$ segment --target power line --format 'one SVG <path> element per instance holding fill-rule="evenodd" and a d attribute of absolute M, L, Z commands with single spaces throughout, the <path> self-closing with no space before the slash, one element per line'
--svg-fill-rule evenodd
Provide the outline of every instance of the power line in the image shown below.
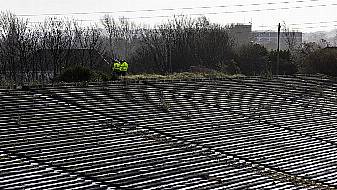
<path fill-rule="evenodd" d="M 311 29 L 327 28 L 331 28 L 335 27 L 337 30 L 337 25 L 323 25 L 319 26 L 313 26 L 299 27 L 295 27 L 290 29 L 296 30 Z M 273 28 L 274 30 L 275 26 L 271 26 L 267 28 Z M 266 28 L 265 26 L 264 28 Z"/>
<path fill-rule="evenodd" d="M 271 8 L 261 9 L 249 10 L 231 11 L 219 12 L 199 13 L 190 14 L 184 15 L 186 14 L 174 15 L 176 16 L 185 16 L 189 15 L 193 16 L 202 15 L 206 15 L 225 14 L 235 13 L 252 12 L 272 11 L 279 10 L 296 9 L 305 8 L 324 7 L 332 6 L 336 6 L 337 4 L 337 3 L 333 3 L 331 4 L 312 5 L 302 6 L 287 7 L 277 8 Z M 304 25 L 323 24 L 336 23 L 337 21 L 323 21 L 319 22 L 308 22 L 301 24 L 302 23 L 298 23 L 286 24 L 290 26 Z M 158 16 L 153 16 L 145 17 L 143 16 L 139 17 L 125 18 L 128 19 L 134 19 L 153 18 L 163 18 L 172 17 L 173 15 L 156 15 Z M 333 27 L 337 25 L 333 25 L 331 26 L 322 26 L 316 27 L 312 26 L 308 27 L 301 27 L 295 29 L 304 28 L 308 28 L 308 29 L 324 27 Z M 78 19 L 74 21 L 87 22 L 96 22 L 102 20 L 82 20 Z M 257 27 L 275 27 L 273 26 L 267 26 L 264 25 L 260 26 Z M 29 22 L 32 23 L 44 23 L 42 22 Z M 306 2 L 304 1 L 295 1 L 298 2 Z M 317 0 L 310 0 L 313 1 L 319 1 Z M 269 4 L 271 3 L 267 3 L 265 4 Z"/>
<path fill-rule="evenodd" d="M 312 26 L 304 27 L 292 28 L 297 30 L 302 29 L 311 29 L 326 28 L 333 27 L 337 29 L 337 25 L 323 25 L 319 26 Z"/>
<path fill-rule="evenodd" d="M 328 25 L 314 26 L 298 27 L 290 28 L 294 30 L 313 29 L 328 28 L 333 28 L 333 27 L 337 29 L 337 24 L 335 25 Z M 271 25 L 267 26 L 266 25 L 262 25 L 260 26 L 256 26 L 259 28 L 273 28 L 274 30 L 275 26 Z M 328 23 L 337 23 L 337 21 L 333 21 L 331 22 L 317 22 L 317 24 L 323 23 L 321 24 Z M 94 21 L 92 20 L 76 20 L 79 21 Z M 30 22 L 33 23 L 44 23 L 42 22 Z M 287 25 L 291 25 L 293 24 L 289 24 Z M 315 23 L 310 23 L 313 24 Z M 300 24 L 295 24 L 298 25 Z"/>
<path fill-rule="evenodd" d="M 337 19 L 336 21 L 329 21 L 313 22 L 297 23 L 286 23 L 286 26 L 290 26 L 305 25 L 309 25 L 320 24 L 324 24 L 337 23 Z M 273 25 L 261 25 L 256 27 L 262 27 L 260 28 L 267 27 L 276 27 Z"/>
<path fill-rule="evenodd" d="M 329 28 L 336 28 L 337 30 L 337 20 L 333 21 L 328 21 L 314 22 L 296 23 L 286 23 L 286 26 L 296 26 L 289 29 L 295 30 L 312 29 Z M 275 26 L 273 25 L 259 25 L 261 26 L 257 26 L 257 28 L 275 28 Z M 320 24 L 331 24 L 329 25 L 318 25 Z M 301 25 L 308 25 L 306 26 L 299 26 Z M 316 25 L 317 26 L 312 26 L 312 25 Z"/>
<path fill-rule="evenodd" d="M 26 17 L 47 16 L 57 16 L 76 15 L 80 15 L 101 14 L 122 13 L 129 13 L 146 12 L 167 11 L 187 10 L 204 9 L 222 8 L 235 7 L 255 6 L 266 5 L 288 4 L 297 3 L 318 2 L 321 0 L 298 0 L 296 1 L 291 1 L 275 2 L 259 3 L 245 4 L 225 5 L 211 6 L 191 7 L 175 8 L 155 9 L 134 10 L 111 11 L 88 12 L 82 12 L 62 13 L 56 13 L 36 14 L 20 14 L 16 16 Z"/>
<path fill-rule="evenodd" d="M 174 16 L 187 16 L 185 15 L 194 16 L 198 16 L 211 15 L 224 14 L 243 13 L 254 12 L 271 11 L 286 10 L 295 9 L 310 8 L 321 7 L 336 6 L 337 4 L 337 3 L 334 3 L 330 4 L 313 5 L 301 6 L 290 7 L 274 8 L 260 9 L 248 10 L 231 11 L 217 12 L 199 13 L 186 14 L 182 14 L 176 15 Z M 149 16 L 133 17 L 125 18 L 128 19 L 140 19 L 159 18 L 167 18 L 173 16 L 171 15 L 161 15 L 157 16 Z"/>
<path fill-rule="evenodd" d="M 333 3 L 331 4 L 325 4 L 315 5 L 299 6 L 291 7 L 273 8 L 260 9 L 246 10 L 233 11 L 215 12 L 201 13 L 183 14 L 173 15 L 176 16 L 198 16 L 211 15 L 224 14 L 243 13 L 253 12 L 272 11 L 285 10 L 296 9 L 309 8 L 324 7 L 333 6 L 337 6 L 337 3 Z M 160 18 L 168 18 L 174 16 L 172 15 L 158 15 L 154 16 L 149 16 L 131 17 L 127 17 L 124 19 L 141 19 Z M 95 21 L 93 20 L 84 20 L 87 21 Z"/>

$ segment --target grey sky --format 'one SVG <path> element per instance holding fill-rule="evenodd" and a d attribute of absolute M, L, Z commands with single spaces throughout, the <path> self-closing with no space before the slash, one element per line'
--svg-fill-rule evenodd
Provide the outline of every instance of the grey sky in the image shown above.
<path fill-rule="evenodd" d="M 252 21 L 254 30 L 266 30 L 275 29 L 278 22 L 284 22 L 292 28 L 304 31 L 316 31 L 329 30 L 337 28 L 337 2 L 334 0 L 260 0 L 256 1 L 246 0 L 184 0 L 164 0 L 166 1 L 155 0 L 61 0 L 0 0 L 1 10 L 9 10 L 19 15 L 27 15 L 25 14 L 37 15 L 55 13 L 60 14 L 64 17 L 86 20 L 97 21 L 105 14 L 98 14 L 93 12 L 116 12 L 110 14 L 117 17 L 124 16 L 130 18 L 137 23 L 154 24 L 167 20 L 167 18 L 162 16 L 178 14 L 192 14 L 194 18 L 199 14 L 204 14 L 213 22 L 224 24 L 235 23 L 248 23 Z M 168 8 L 176 10 L 140 11 L 126 13 L 117 11 L 151 9 L 155 10 Z M 28 18 L 32 21 L 41 21 L 44 16 L 33 16 Z M 78 14 L 73 15 L 68 13 L 82 13 L 93 13 L 84 15 Z M 140 17 L 156 17 L 154 18 L 138 18 Z M 213 7 L 211 8 L 197 8 L 199 7 Z M 182 8 L 193 8 L 191 9 L 180 9 Z M 89 21 L 84 22 L 91 23 Z"/>

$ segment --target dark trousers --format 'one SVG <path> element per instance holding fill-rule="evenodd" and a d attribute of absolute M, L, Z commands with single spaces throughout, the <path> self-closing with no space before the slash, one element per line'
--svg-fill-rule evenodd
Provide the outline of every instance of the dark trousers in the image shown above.
<path fill-rule="evenodd" d="M 121 76 L 121 72 L 119 71 L 113 71 L 112 76 L 114 80 L 117 79 Z"/>
<path fill-rule="evenodd" d="M 127 72 L 125 71 L 120 71 L 120 75 L 122 76 L 126 76 Z"/>

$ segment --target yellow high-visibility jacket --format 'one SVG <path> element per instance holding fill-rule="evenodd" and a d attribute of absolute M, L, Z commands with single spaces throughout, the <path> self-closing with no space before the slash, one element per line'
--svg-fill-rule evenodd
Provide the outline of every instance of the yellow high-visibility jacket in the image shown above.
<path fill-rule="evenodd" d="M 117 62 L 114 62 L 113 69 L 113 71 L 118 72 L 120 71 L 121 67 L 121 63 Z"/>
<path fill-rule="evenodd" d="M 124 62 L 121 63 L 120 67 L 120 71 L 124 71 L 127 72 L 128 70 L 128 63 L 124 61 Z"/>

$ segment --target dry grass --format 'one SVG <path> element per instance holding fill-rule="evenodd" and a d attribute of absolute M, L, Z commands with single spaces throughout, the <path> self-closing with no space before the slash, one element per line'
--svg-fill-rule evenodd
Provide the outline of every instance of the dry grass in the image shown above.
<path fill-rule="evenodd" d="M 137 80 L 145 80 L 152 79 L 161 80 L 165 79 L 166 80 L 185 79 L 190 79 L 209 78 L 231 78 L 242 77 L 245 75 L 231 75 L 224 73 L 219 72 L 199 73 L 183 72 L 181 73 L 175 73 L 166 75 L 152 74 L 147 74 L 129 75 L 123 78 L 126 78 L 124 79 Z"/>

